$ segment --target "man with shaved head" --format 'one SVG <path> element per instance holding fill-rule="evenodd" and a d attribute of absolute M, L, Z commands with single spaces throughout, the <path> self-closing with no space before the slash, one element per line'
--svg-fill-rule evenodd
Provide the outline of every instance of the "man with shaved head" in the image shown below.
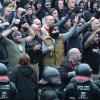
<path fill-rule="evenodd" d="M 73 64 L 74 63 L 77 64 L 81 59 L 81 53 L 78 48 L 73 48 L 69 50 L 67 55 L 70 62 L 71 60 Z"/>
<path fill-rule="evenodd" d="M 38 26 L 36 23 L 33 23 L 31 26 L 31 27 L 35 33 L 36 34 L 38 34 L 40 30 L 39 24 Z"/>
<path fill-rule="evenodd" d="M 53 16 L 49 15 L 45 17 L 44 20 L 45 22 L 41 29 L 42 33 L 44 33 L 44 37 L 45 36 L 49 35 L 49 30 L 50 26 L 54 23 L 54 19 Z"/>
<path fill-rule="evenodd" d="M 82 56 L 81 57 L 81 53 L 78 48 L 73 48 L 69 50 L 67 56 L 66 57 L 60 66 L 60 71 L 62 82 L 61 90 L 63 90 L 67 84 L 68 84 L 70 80 L 75 74 L 75 69 L 78 64 L 80 64 Z"/>
<path fill-rule="evenodd" d="M 64 24 L 69 18 L 70 14 L 68 14 L 70 13 L 66 14 L 64 18 L 57 22 L 55 22 L 54 17 L 50 15 L 47 16 L 43 19 L 45 23 L 44 24 L 42 28 L 41 29 L 41 30 L 45 35 L 46 36 L 50 35 L 49 28 L 50 30 L 50 26 L 51 27 L 55 28 L 53 27 L 59 27 L 60 29 L 60 26 Z"/>
<path fill-rule="evenodd" d="M 41 21 L 37 18 L 36 17 L 33 21 L 33 24 L 37 24 L 39 27 L 40 29 L 41 27 Z"/>

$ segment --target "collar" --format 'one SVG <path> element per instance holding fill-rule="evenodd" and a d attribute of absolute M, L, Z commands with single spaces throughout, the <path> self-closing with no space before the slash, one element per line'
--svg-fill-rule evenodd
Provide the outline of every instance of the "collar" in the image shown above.
<path fill-rule="evenodd" d="M 72 63 L 72 61 L 69 61 L 69 63 L 72 69 L 75 69 L 76 65 L 75 63 Z"/>

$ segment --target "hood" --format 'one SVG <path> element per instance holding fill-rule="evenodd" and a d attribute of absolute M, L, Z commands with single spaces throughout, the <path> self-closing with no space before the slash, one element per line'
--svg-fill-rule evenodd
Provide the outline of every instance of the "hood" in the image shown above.
<path fill-rule="evenodd" d="M 18 69 L 21 74 L 25 76 L 29 76 L 33 74 L 33 69 L 29 66 L 19 66 Z"/>

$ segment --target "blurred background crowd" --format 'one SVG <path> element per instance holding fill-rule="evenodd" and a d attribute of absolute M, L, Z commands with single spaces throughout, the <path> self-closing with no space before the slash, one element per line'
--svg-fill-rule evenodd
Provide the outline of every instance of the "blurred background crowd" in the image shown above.
<path fill-rule="evenodd" d="M 7 74 L 3 73 L 3 76 L 7 75 L 10 81 L 14 83 L 18 92 L 15 100 L 39 100 L 37 99 L 44 100 L 57 100 L 49 98 L 51 94 L 57 94 L 53 91 L 46 91 L 49 93 L 43 92 L 44 94 L 39 97 L 42 93 L 40 90 L 42 91 L 44 85 L 52 87 L 49 83 L 50 76 L 52 81 L 53 79 L 53 89 L 57 90 L 59 85 L 59 91 L 60 91 L 58 100 L 87 100 L 95 100 L 90 98 L 92 93 L 90 87 L 85 88 L 85 86 L 81 87 L 81 85 L 79 86 L 77 91 L 82 91 L 78 95 L 80 94 L 79 98 L 75 99 L 71 98 L 68 99 L 68 96 L 72 95 L 76 96 L 77 95 L 70 92 L 69 84 L 73 77 L 76 77 L 75 80 L 81 81 L 83 85 L 87 83 L 88 79 L 86 78 L 88 77 L 95 83 L 96 83 L 100 90 L 100 32 L 100 0 L 0 0 L 0 67 L 1 67 L 0 71 L 6 71 L 1 66 L 6 66 Z M 77 78 L 77 71 L 78 66 L 82 66 L 82 68 L 78 69 L 79 73 Z M 97 96 L 98 92 L 95 92 L 93 97 Z M 90 91 L 90 94 L 86 94 L 86 90 Z M 3 78 L 5 81 L 5 77 L 1 77 L 0 82 Z M 2 93 L 2 97 L 7 98 Z M 60 76 L 61 82 L 58 81 Z M 90 86 L 88 83 L 86 86 Z M 100 97 L 96 99 L 98 100 L 100 99 Z M 43 99 L 47 97 L 49 99 Z M 66 88 L 67 84 L 69 87 Z M 1 100 L 6 100 L 5 98 Z M 57 88 L 55 88 L 57 84 Z M 70 91 L 74 91 L 73 89 Z M 66 93 L 66 97 L 64 93 Z M 44 70 L 49 69 L 46 71 Z M 92 74 L 86 74 L 91 73 Z M 54 76 L 57 75 L 57 77 Z"/>

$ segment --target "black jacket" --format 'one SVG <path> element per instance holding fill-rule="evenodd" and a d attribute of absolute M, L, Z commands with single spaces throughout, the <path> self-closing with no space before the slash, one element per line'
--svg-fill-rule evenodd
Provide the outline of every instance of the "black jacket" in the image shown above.
<path fill-rule="evenodd" d="M 0 33 L 0 63 L 3 63 L 7 65 L 8 61 L 8 57 L 4 43 L 2 41 L 3 37 Z"/>
<path fill-rule="evenodd" d="M 38 86 L 37 81 L 37 75 L 36 74 L 31 67 L 27 66 L 28 67 L 22 66 L 18 65 L 20 66 L 16 67 L 17 68 L 13 70 L 11 77 L 11 81 L 14 82 L 18 90 L 18 92 L 15 100 L 37 100 L 37 90 Z"/>
<path fill-rule="evenodd" d="M 60 66 L 60 69 L 59 69 L 61 77 L 62 84 L 61 85 L 61 89 L 64 89 L 65 87 L 69 82 L 71 78 L 71 76 L 69 79 L 68 74 L 68 72 L 70 72 L 74 70 L 72 69 L 67 57 L 66 57 Z"/>
<path fill-rule="evenodd" d="M 40 99 L 38 100 L 62 100 L 61 97 L 62 99 L 61 94 L 59 90 L 59 86 L 57 85 L 52 84 L 48 83 L 40 83 L 39 86 L 39 90 L 38 94 L 39 92 L 39 97 Z"/>
<path fill-rule="evenodd" d="M 31 60 L 31 63 L 34 64 L 38 62 L 39 63 L 42 59 L 42 40 L 37 34 L 30 43 L 29 41 L 26 46 L 26 51 L 29 55 Z M 37 50 L 33 50 L 33 46 L 34 47 L 39 44 L 40 44 L 41 46 L 41 48 Z"/>
<path fill-rule="evenodd" d="M 14 83 L 9 81 L 8 76 L 0 76 L 0 100 L 14 100 L 16 95 L 17 91 L 16 87 Z"/>
<path fill-rule="evenodd" d="M 77 77 L 76 75 L 75 78 L 73 78 L 64 90 L 65 92 L 64 100 L 99 100 L 100 99 L 99 95 L 100 97 L 99 93 L 100 95 L 100 91 L 96 85 L 95 84 L 94 85 L 92 81 L 87 78 L 89 77 L 79 76 Z"/>
<path fill-rule="evenodd" d="M 82 61 L 83 63 L 87 63 L 91 66 L 92 70 L 92 73 L 97 74 L 99 72 L 100 58 L 100 53 L 98 52 L 97 51 L 97 50 L 100 51 L 100 41 L 98 44 L 94 43 L 96 44 L 91 44 L 90 46 L 86 48 L 84 45 L 86 41 L 89 37 L 90 35 L 91 37 L 92 31 L 91 29 L 90 31 L 86 32 L 83 38 L 83 48 L 82 57 Z"/>

